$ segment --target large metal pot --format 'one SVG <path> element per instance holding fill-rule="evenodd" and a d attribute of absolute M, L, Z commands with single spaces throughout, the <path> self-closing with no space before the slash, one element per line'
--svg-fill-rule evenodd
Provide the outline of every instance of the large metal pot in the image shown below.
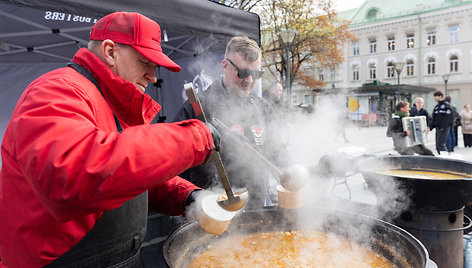
<path fill-rule="evenodd" d="M 397 203 L 410 202 L 409 207 L 398 217 L 393 220 L 394 223 L 417 237 L 427 248 L 432 258 L 440 267 L 457 268 L 463 267 L 463 244 L 462 240 L 463 230 L 471 226 L 463 227 L 464 212 L 463 208 L 466 203 L 472 200 L 472 162 L 424 156 L 387 156 L 383 157 L 368 158 L 360 162 L 360 167 L 367 183 L 377 196 L 379 204 L 383 204 L 389 197 L 391 193 L 386 185 L 393 183 L 408 195 L 408 201 L 395 197 Z M 396 176 L 381 174 L 381 172 L 390 169 L 428 171 L 461 174 L 465 178 L 457 179 L 422 179 L 411 177 Z"/>
<path fill-rule="evenodd" d="M 414 237 L 400 228 L 386 222 L 366 216 L 344 212 L 313 209 L 287 210 L 276 208 L 268 208 L 264 209 L 243 212 L 234 219 L 225 233 L 219 236 L 209 235 L 200 229 L 197 222 L 190 222 L 180 227 L 170 234 L 164 245 L 164 254 L 166 261 L 170 267 L 187 267 L 192 260 L 199 254 L 219 240 L 233 234 L 264 232 L 272 231 L 309 229 L 335 233 L 349 239 L 370 247 L 375 251 L 386 258 L 398 267 L 425 267 L 429 258 L 425 247 Z"/>
<path fill-rule="evenodd" d="M 365 179 L 371 189 L 377 194 L 382 195 L 382 186 L 386 181 L 395 180 L 403 190 L 410 195 L 411 205 L 412 209 L 433 210 L 454 210 L 462 208 L 468 201 L 472 201 L 472 162 L 427 156 L 389 156 L 385 157 L 368 158 L 358 163 Z M 388 169 L 423 170 L 428 171 L 447 172 L 464 174 L 465 179 L 424 179 L 400 177 L 385 175 L 377 173 L 383 168 Z"/>

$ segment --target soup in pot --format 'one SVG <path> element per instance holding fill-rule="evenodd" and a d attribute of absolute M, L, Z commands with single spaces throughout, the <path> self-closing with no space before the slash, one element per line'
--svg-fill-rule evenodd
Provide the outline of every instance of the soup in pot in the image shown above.
<path fill-rule="evenodd" d="M 403 177 L 407 178 L 424 179 L 438 180 L 457 179 L 463 179 L 468 177 L 463 174 L 457 174 L 441 172 L 420 170 L 411 170 L 391 169 L 393 170 L 377 171 L 376 173 L 389 176 Z"/>
<path fill-rule="evenodd" d="M 289 232 L 270 232 L 228 237 L 219 241 L 210 248 L 206 250 L 192 260 L 190 267 L 235 267 L 239 268 L 246 267 L 347 267 L 361 267 L 365 268 L 378 267 L 389 268 L 395 266 L 382 256 L 370 249 L 355 242 L 353 242 L 334 234 L 317 231 L 311 231 L 307 232 L 299 231 L 293 231 Z"/>

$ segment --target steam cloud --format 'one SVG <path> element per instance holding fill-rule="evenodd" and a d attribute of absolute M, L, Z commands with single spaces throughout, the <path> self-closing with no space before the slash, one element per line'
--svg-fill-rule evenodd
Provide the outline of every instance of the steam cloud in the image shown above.
<path fill-rule="evenodd" d="M 356 169 L 355 156 L 342 153 L 340 149 L 346 146 L 338 132 L 341 124 L 347 124 L 341 121 L 346 118 L 345 104 L 346 98 L 344 94 L 334 96 L 322 96 L 315 105 L 315 111 L 311 114 L 303 114 L 296 110 L 293 116 L 276 127 L 276 131 L 272 133 L 263 133 L 267 135 L 266 141 L 271 139 L 270 135 L 274 135 L 283 140 L 287 146 L 285 150 L 280 150 L 280 154 L 288 151 L 292 164 L 304 165 L 314 171 L 311 179 L 304 190 L 305 202 L 305 209 L 298 214 L 297 222 L 301 230 L 323 225 L 327 221 L 322 214 L 317 217 L 306 217 L 305 213 L 311 209 L 315 211 L 320 208 L 329 212 L 339 212 L 343 221 L 342 213 L 348 212 L 363 212 L 375 218 L 390 220 L 397 216 L 408 207 L 409 203 L 408 193 L 403 190 L 394 180 L 378 182 L 375 187 L 378 195 L 377 205 L 366 209 L 365 205 L 353 203 L 333 196 L 332 190 L 335 179 L 317 165 L 323 156 L 330 155 L 339 156 L 338 160 L 331 163 L 339 173 L 338 178 L 349 170 Z M 273 201 L 277 201 L 275 188 L 278 183 L 277 178 L 255 158 L 248 152 L 223 137 L 222 150 L 234 151 L 229 160 L 236 164 L 238 170 L 227 170 L 231 172 L 239 172 L 251 179 L 242 183 L 233 181 L 229 178 L 233 186 L 233 191 L 241 187 L 246 187 L 251 191 L 251 186 L 263 184 L 269 188 L 268 194 Z M 350 230 L 345 231 L 357 241 L 369 235 L 369 228 L 358 229 L 352 224 Z M 187 218 L 196 219 L 196 212 L 200 209 L 198 205 L 203 197 L 203 194 L 187 212 Z M 214 188 L 207 191 L 223 194 L 223 190 L 219 184 L 219 180 L 216 176 L 212 184 Z M 228 111 L 228 118 L 218 118 L 223 121 L 233 121 L 231 117 L 241 112 L 239 108 L 234 111 Z M 200 70 L 201 63 L 192 67 L 192 69 Z M 210 102 L 217 103 L 221 100 L 210 100 Z M 299 109 L 293 106 L 292 111 Z M 378 163 L 380 169 L 383 163 Z M 218 77 L 210 74 L 214 79 Z M 263 225 L 260 230 L 265 230 Z M 233 231 L 232 235 L 238 234 Z"/>

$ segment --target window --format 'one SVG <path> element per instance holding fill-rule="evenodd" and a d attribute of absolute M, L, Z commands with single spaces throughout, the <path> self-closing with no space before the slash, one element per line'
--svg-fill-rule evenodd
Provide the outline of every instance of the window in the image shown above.
<path fill-rule="evenodd" d="M 387 42 L 388 47 L 388 51 L 394 51 L 395 49 L 395 38 L 394 36 L 390 36 L 389 38 L 388 36 L 388 44 Z"/>
<path fill-rule="evenodd" d="M 336 71 L 335 73 L 335 68 L 330 68 L 330 81 L 335 81 Z"/>
<path fill-rule="evenodd" d="M 318 80 L 323 81 L 324 81 L 324 70 L 322 68 L 318 68 Z"/>
<path fill-rule="evenodd" d="M 415 48 L 414 47 L 414 41 L 415 39 L 414 34 L 407 34 L 407 49 Z"/>
<path fill-rule="evenodd" d="M 354 81 L 358 81 L 359 79 L 359 65 L 355 64 L 357 65 L 353 65 L 352 70 L 352 76 L 353 74 L 352 78 Z"/>
<path fill-rule="evenodd" d="M 309 95 L 304 95 L 305 103 L 306 104 L 310 104 L 311 102 L 311 96 Z"/>
<path fill-rule="evenodd" d="M 370 40 L 370 53 L 372 54 L 376 53 L 376 39 L 372 39 L 374 40 Z"/>
<path fill-rule="evenodd" d="M 459 42 L 459 26 L 456 25 L 454 26 L 449 27 L 449 35 L 450 43 L 453 44 Z"/>
<path fill-rule="evenodd" d="M 449 69 L 451 73 L 458 72 L 458 56 L 454 55 L 452 55 L 449 59 L 449 63 L 450 67 Z"/>
<path fill-rule="evenodd" d="M 413 60 L 410 59 L 406 61 L 406 76 L 409 77 L 414 76 L 414 64 Z"/>
<path fill-rule="evenodd" d="M 352 43 L 353 49 L 353 54 L 354 56 L 359 55 L 359 42 L 354 42 Z"/>
<path fill-rule="evenodd" d="M 428 57 L 427 68 L 427 74 L 434 74 L 436 73 L 435 70 L 436 61 L 435 58 L 431 57 L 429 59 Z"/>
<path fill-rule="evenodd" d="M 372 20 L 377 18 L 378 9 L 374 8 L 373 8 L 369 10 L 366 15 L 366 19 L 368 20 Z"/>
<path fill-rule="evenodd" d="M 436 30 L 434 29 L 427 31 L 427 45 L 430 46 L 435 45 L 436 43 Z"/>
<path fill-rule="evenodd" d="M 370 63 L 369 66 L 369 79 L 376 79 L 376 64 L 374 63 Z"/>
<path fill-rule="evenodd" d="M 395 72 L 395 67 L 393 62 L 389 62 L 387 65 L 387 77 L 390 78 L 394 78 Z"/>

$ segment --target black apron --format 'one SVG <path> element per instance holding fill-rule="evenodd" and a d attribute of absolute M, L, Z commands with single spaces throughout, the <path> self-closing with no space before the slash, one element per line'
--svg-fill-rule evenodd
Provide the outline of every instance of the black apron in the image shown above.
<path fill-rule="evenodd" d="M 141 267 L 144 265 L 140 256 L 140 248 L 146 232 L 148 205 L 148 196 L 146 192 L 126 202 L 121 206 L 115 209 L 105 212 L 88 233 L 75 245 L 65 253 L 46 267 Z M 76 63 L 67 64 L 95 84 L 103 97 L 103 94 L 95 77 L 84 67 Z M 117 129 L 121 134 L 122 128 L 120 122 L 114 114 Z"/>

